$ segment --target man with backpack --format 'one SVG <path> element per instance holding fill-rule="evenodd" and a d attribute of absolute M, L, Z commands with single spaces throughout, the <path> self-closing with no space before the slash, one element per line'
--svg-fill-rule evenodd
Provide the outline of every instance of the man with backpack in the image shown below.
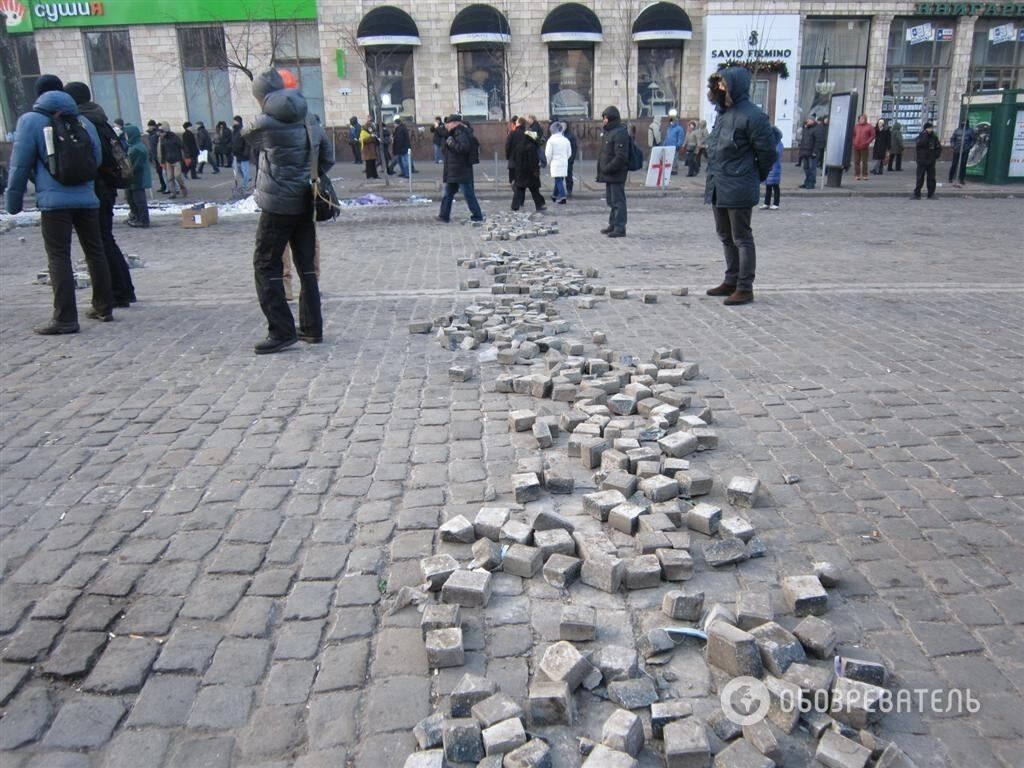
<path fill-rule="evenodd" d="M 121 308 L 129 307 L 131 302 L 136 300 L 134 287 L 127 262 L 114 237 L 113 230 L 113 211 L 118 189 L 127 189 L 134 177 L 126 143 L 113 130 L 102 107 L 92 101 L 89 87 L 83 82 L 69 82 L 64 89 L 75 100 L 80 115 L 92 123 L 96 130 L 101 146 L 102 156 L 95 182 L 95 191 L 100 203 L 99 212 L 100 230 L 109 270 L 114 306 Z"/>
<path fill-rule="evenodd" d="M 471 214 L 471 221 L 483 221 L 484 217 L 474 191 L 473 166 L 480 162 L 479 143 L 470 126 L 464 122 L 461 114 L 454 113 L 445 117 L 443 132 L 443 180 L 445 187 L 437 220 L 447 223 L 450 221 L 451 209 L 456 192 L 461 191 Z"/>
<path fill-rule="evenodd" d="M 599 231 L 609 237 L 620 238 L 626 236 L 627 211 L 626 206 L 625 184 L 628 174 L 631 139 L 626 126 L 622 123 L 620 113 L 617 107 L 609 106 L 602 113 L 603 127 L 602 142 L 597 165 L 597 182 L 606 184 L 606 203 L 610 209 L 608 226 Z"/>
<path fill-rule="evenodd" d="M 90 122 L 80 119 L 74 99 L 62 90 L 64 84 L 55 76 L 47 74 L 38 78 L 35 87 L 37 98 L 32 110 L 19 118 L 15 132 L 6 197 L 6 209 L 11 215 L 23 211 L 23 197 L 29 180 L 33 180 L 54 300 L 54 313 L 51 321 L 34 329 L 36 333 L 43 335 L 73 334 L 79 331 L 71 250 L 71 232 L 76 232 L 85 255 L 92 286 L 92 306 L 86 316 L 103 321 L 113 320 L 110 277 L 101 237 L 98 217 L 99 201 L 95 193 L 94 180 L 102 156 L 98 135 Z"/>

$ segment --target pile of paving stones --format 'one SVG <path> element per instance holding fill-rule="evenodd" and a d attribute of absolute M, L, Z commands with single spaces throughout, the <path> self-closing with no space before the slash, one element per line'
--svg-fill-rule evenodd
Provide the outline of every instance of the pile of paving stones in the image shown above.
<path fill-rule="evenodd" d="M 543 580 L 567 597 L 576 582 L 610 594 L 690 581 L 699 562 L 714 570 L 765 554 L 749 518 L 761 488 L 756 477 L 733 477 L 724 491 L 731 511 L 695 499 L 711 492 L 716 479 L 690 462 L 720 445 L 709 406 L 695 406 L 686 384 L 700 372 L 677 348 L 659 347 L 646 362 L 605 350 L 603 334 L 593 334 L 593 347 L 568 339 L 569 328 L 551 304 L 557 296 L 586 292 L 571 267 L 554 262 L 551 254 L 505 255 L 498 257 L 515 268 L 499 272 L 526 286 L 534 301 L 478 303 L 433 324 L 444 346 L 456 349 L 491 341 L 505 370 L 495 378 L 495 392 L 530 396 L 544 405 L 536 410 L 516 409 L 507 414 L 510 433 L 530 433 L 539 453 L 521 459 L 511 479 L 516 505 L 481 507 L 472 522 L 462 515 L 451 517 L 439 529 L 440 540 L 473 558 L 464 564 L 448 551 L 421 560 L 422 583 L 441 600 L 424 605 L 421 626 L 431 668 L 461 667 L 465 659 L 462 612 L 483 609 L 491 601 L 493 572 Z M 784 578 L 780 588 L 786 616 L 776 618 L 771 588 L 741 590 L 732 604 L 705 605 L 705 593 L 677 588 L 663 594 L 660 617 L 628 647 L 597 644 L 599 634 L 595 607 L 568 602 L 563 605 L 556 641 L 537 658 L 524 709 L 476 675 L 466 675 L 450 696 L 448 705 L 417 726 L 416 737 L 423 751 L 410 756 L 407 768 L 439 768 L 450 762 L 476 762 L 479 767 L 551 768 L 553 752 L 542 738 L 525 729 L 575 724 L 579 691 L 618 707 L 603 725 L 600 742 L 579 739 L 584 768 L 638 768 L 637 756 L 645 745 L 662 753 L 668 768 L 714 765 L 718 768 L 770 768 L 796 752 L 832 768 L 906 768 L 913 765 L 896 745 L 883 743 L 869 729 L 880 718 L 887 677 L 885 666 L 866 659 L 834 659 L 837 629 L 823 617 L 840 574 L 829 563 L 815 563 L 815 573 Z M 703 670 L 731 707 L 695 714 L 693 701 L 677 697 L 672 673 L 659 671 L 680 648 L 695 657 L 704 641 Z M 764 718 L 742 726 L 733 721 L 753 694 L 753 704 L 763 703 Z M 563 503 L 556 512 L 546 495 L 580 492 L 579 505 Z M 593 473 L 581 490 L 573 469 Z M 546 276 L 549 295 L 534 292 Z M 800 701 L 817 704 L 801 712 Z"/>
<path fill-rule="evenodd" d="M 556 234 L 560 231 L 556 220 L 545 220 L 542 214 L 519 212 L 504 212 L 491 215 L 483 225 L 485 231 L 481 236 L 482 241 L 513 241 Z"/>

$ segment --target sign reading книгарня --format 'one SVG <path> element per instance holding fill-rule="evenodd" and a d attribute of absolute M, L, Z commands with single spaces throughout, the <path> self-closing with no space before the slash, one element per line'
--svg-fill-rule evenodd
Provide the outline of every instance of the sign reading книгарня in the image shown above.
<path fill-rule="evenodd" d="M 969 3 L 927 2 L 918 2 L 915 8 L 915 14 L 923 16 L 971 16 L 1024 17 L 1024 3 L 977 2 Z"/>

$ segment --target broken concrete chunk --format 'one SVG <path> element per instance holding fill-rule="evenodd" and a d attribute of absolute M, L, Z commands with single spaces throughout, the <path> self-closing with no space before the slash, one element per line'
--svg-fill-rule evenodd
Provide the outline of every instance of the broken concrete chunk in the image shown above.
<path fill-rule="evenodd" d="M 461 514 L 447 521 L 440 526 L 439 531 L 442 541 L 465 543 L 472 543 L 475 539 L 475 532 L 473 524 Z"/>
<path fill-rule="evenodd" d="M 451 574 L 444 583 L 441 592 L 443 602 L 456 604 L 466 607 L 485 607 L 490 599 L 491 591 L 491 574 L 485 571 L 477 570 L 457 570 Z"/>
<path fill-rule="evenodd" d="M 644 733 L 643 724 L 639 716 L 625 709 L 617 709 L 604 723 L 601 740 L 604 745 L 612 749 L 624 752 L 634 757 L 638 755 L 644 744 Z"/>
<path fill-rule="evenodd" d="M 760 485 L 758 478 L 737 476 L 732 479 L 727 487 L 727 500 L 731 505 L 749 509 L 753 507 Z"/>
<path fill-rule="evenodd" d="M 807 575 L 787 577 L 782 580 L 783 594 L 787 604 L 796 617 L 811 615 L 819 616 L 826 612 L 828 603 L 828 595 L 817 576 Z"/>
<path fill-rule="evenodd" d="M 733 676 L 747 675 L 760 678 L 764 669 L 755 638 L 751 634 L 723 621 L 716 621 L 706 627 L 708 638 L 706 649 L 708 663 L 721 669 Z"/>
<path fill-rule="evenodd" d="M 530 686 L 528 697 L 528 712 L 531 723 L 535 726 L 558 725 L 572 725 L 574 716 L 571 691 L 567 683 L 563 681 L 534 681 Z"/>
<path fill-rule="evenodd" d="M 664 744 L 664 751 L 667 768 L 691 768 L 708 765 L 710 761 L 710 749 L 704 724 L 700 719 L 685 719 L 672 722 L 664 726 L 663 730 Z"/>
<path fill-rule="evenodd" d="M 446 720 L 443 727 L 443 741 L 445 757 L 452 762 L 469 762 L 481 760 L 484 756 L 484 751 L 480 724 L 473 718 L 452 718 Z"/>
<path fill-rule="evenodd" d="M 679 590 L 673 590 L 665 594 L 662 601 L 662 611 L 669 617 L 675 620 L 688 621 L 698 621 L 703 611 L 705 597 L 704 592 L 696 592 L 689 594 Z"/>
<path fill-rule="evenodd" d="M 721 509 L 713 505 L 702 502 L 696 505 L 687 512 L 686 521 L 687 525 L 691 530 L 695 530 L 709 536 L 713 535 L 717 532 L 721 516 Z"/>
<path fill-rule="evenodd" d="M 583 764 L 583 768 L 639 768 L 639 762 L 627 753 L 612 749 L 602 744 L 596 744 Z"/>
<path fill-rule="evenodd" d="M 557 553 L 548 558 L 543 568 L 543 577 L 548 584 L 557 588 L 565 589 L 579 579 L 583 561 L 575 557 Z"/>
<path fill-rule="evenodd" d="M 741 562 L 750 558 L 743 540 L 733 537 L 728 537 L 706 545 L 703 550 L 706 563 L 712 567 L 720 567 Z"/>
<path fill-rule="evenodd" d="M 574 642 L 585 642 L 594 640 L 597 634 L 596 619 L 596 610 L 590 606 L 570 604 L 563 606 L 559 626 L 559 640 Z"/>
<path fill-rule="evenodd" d="M 803 647 L 795 636 L 773 620 L 750 629 L 750 634 L 755 638 L 762 662 L 766 669 L 774 675 L 781 677 L 792 663 L 805 661 L 806 657 Z"/>
<path fill-rule="evenodd" d="M 863 746 L 830 730 L 824 733 L 819 741 L 815 755 L 817 761 L 828 768 L 865 768 L 871 756 L 871 751 Z"/>
<path fill-rule="evenodd" d="M 450 554 L 438 554 L 420 560 L 420 570 L 423 581 L 427 584 L 430 591 L 439 591 L 452 574 L 460 568 L 459 563 Z"/>
<path fill-rule="evenodd" d="M 463 666 L 464 662 L 464 650 L 462 629 L 458 627 L 451 627 L 428 631 L 426 635 L 425 644 L 429 669 L 436 669 Z"/>
<path fill-rule="evenodd" d="M 646 677 L 641 678 L 613 681 L 608 684 L 607 691 L 609 700 L 623 708 L 629 710 L 647 707 L 659 699 L 653 681 Z"/>

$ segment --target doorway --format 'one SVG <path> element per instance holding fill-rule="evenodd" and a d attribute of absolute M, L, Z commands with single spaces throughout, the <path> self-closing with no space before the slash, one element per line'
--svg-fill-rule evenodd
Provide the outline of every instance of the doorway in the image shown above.
<path fill-rule="evenodd" d="M 758 72 L 754 77 L 751 88 L 750 100 L 767 114 L 771 123 L 775 124 L 775 116 L 776 96 L 778 81 L 778 73 Z"/>

